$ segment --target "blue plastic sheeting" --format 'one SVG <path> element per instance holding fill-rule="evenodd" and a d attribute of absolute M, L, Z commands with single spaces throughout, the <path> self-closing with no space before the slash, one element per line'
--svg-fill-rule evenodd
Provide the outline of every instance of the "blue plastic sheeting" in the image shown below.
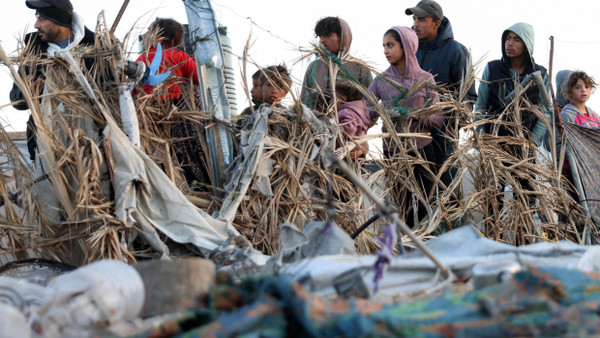
<path fill-rule="evenodd" d="M 600 334 L 600 275 L 562 268 L 529 268 L 516 274 L 507 282 L 462 295 L 453 294 L 403 305 L 386 305 L 365 299 L 325 300 L 308 293 L 298 284 L 284 276 L 249 280 L 237 285 L 223 280 L 215 287 L 210 296 L 200 299 L 198 307 L 144 335 L 169 334 L 179 334 L 184 337 L 211 336 L 220 337 L 245 335 L 273 337 L 297 336 L 390 336 L 432 337 L 449 336 L 461 337 L 474 336 L 498 337 L 511 336 L 576 336 Z"/>

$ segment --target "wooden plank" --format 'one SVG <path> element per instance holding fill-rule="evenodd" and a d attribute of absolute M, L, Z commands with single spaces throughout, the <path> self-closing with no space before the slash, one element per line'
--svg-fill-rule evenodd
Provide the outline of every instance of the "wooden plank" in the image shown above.
<path fill-rule="evenodd" d="M 15 132 L 7 132 L 8 135 L 11 140 L 25 140 L 27 139 L 26 132 L 24 131 L 19 131 Z"/>

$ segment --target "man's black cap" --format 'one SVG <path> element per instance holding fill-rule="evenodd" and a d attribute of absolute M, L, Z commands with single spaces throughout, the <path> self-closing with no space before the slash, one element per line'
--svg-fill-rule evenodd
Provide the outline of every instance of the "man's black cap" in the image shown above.
<path fill-rule="evenodd" d="M 38 9 L 43 8 L 54 7 L 72 15 L 73 13 L 73 7 L 70 0 L 26 0 L 26 6 L 32 9 Z"/>
<path fill-rule="evenodd" d="M 443 20 L 444 16 L 441 6 L 435 1 L 431 0 L 422 0 L 414 7 L 406 9 L 405 12 L 406 15 L 413 15 L 419 18 L 432 17 L 435 19 Z"/>
<path fill-rule="evenodd" d="M 73 7 L 70 0 L 26 0 L 26 6 L 32 9 L 36 9 L 36 14 L 53 22 L 59 25 L 69 27 L 71 26 L 73 15 Z"/>

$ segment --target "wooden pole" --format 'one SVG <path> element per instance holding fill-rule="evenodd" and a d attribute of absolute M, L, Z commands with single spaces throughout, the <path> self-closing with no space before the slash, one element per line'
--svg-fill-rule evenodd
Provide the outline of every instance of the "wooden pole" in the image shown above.
<path fill-rule="evenodd" d="M 358 188 L 362 190 L 365 194 L 381 211 L 385 217 L 390 217 L 394 210 L 383 201 L 379 199 L 377 195 L 371 189 L 362 179 L 358 177 L 354 171 L 350 169 L 348 165 L 343 161 L 339 160 L 335 155 L 330 155 L 329 160 L 331 164 L 341 170 L 351 182 L 353 182 Z M 398 225 L 403 233 L 407 235 L 424 254 L 449 278 L 454 279 L 451 269 L 441 262 L 421 240 L 420 238 L 416 236 L 404 221 L 398 219 Z"/>
<path fill-rule="evenodd" d="M 552 81 L 553 65 L 554 43 L 554 37 L 550 36 L 549 40 L 550 40 L 549 64 L 548 73 L 548 80 L 551 92 L 551 95 L 553 103 L 555 114 L 558 114 L 558 105 L 556 100 L 556 96 L 553 88 Z"/>
<path fill-rule="evenodd" d="M 110 34 L 113 35 L 127 7 L 130 1 L 131 0 L 125 0 L 117 16 L 114 21 L 110 30 Z"/>
<path fill-rule="evenodd" d="M 554 47 L 554 37 L 550 35 L 550 53 L 549 58 L 548 79 L 549 87 L 551 92 L 551 96 L 553 107 L 551 124 L 552 128 L 549 133 L 551 138 L 550 143 L 550 149 L 555 169 L 557 169 L 560 173 L 561 167 L 560 163 L 559 165 L 556 143 L 557 132 L 562 134 L 562 131 L 560 119 L 559 108 L 556 99 L 556 97 L 552 82 L 553 61 Z"/>

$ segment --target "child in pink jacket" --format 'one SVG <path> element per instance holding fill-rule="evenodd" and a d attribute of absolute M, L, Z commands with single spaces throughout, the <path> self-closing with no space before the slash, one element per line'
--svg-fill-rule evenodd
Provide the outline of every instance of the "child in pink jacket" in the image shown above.
<path fill-rule="evenodd" d="M 336 87 L 338 118 L 341 127 L 348 138 L 355 139 L 365 136 L 368 130 L 372 125 L 369 110 L 366 102 L 362 98 L 363 96 L 357 88 L 351 85 L 347 80 L 336 80 Z M 351 158 L 354 159 L 365 155 L 368 149 L 367 142 L 356 146 L 350 153 Z"/>
<path fill-rule="evenodd" d="M 433 75 L 421 69 L 416 58 L 416 51 L 418 47 L 418 37 L 412 29 L 406 27 L 394 26 L 386 32 L 383 39 L 384 53 L 391 66 L 374 80 L 369 89 L 376 98 L 380 99 L 386 110 L 406 111 L 417 110 L 431 103 L 438 101 L 438 93 L 433 89 L 426 86 L 411 94 L 412 87 L 426 83 L 435 85 Z M 412 120 L 409 127 L 410 132 L 423 133 L 429 133 L 431 127 L 441 128 L 444 122 L 444 116 L 440 112 L 427 116 L 423 116 L 418 121 Z M 431 145 L 431 138 L 417 138 L 415 140 L 417 148 L 428 153 L 429 149 L 423 149 Z M 390 143 L 391 139 L 384 139 L 384 154 L 388 157 L 394 154 L 394 150 Z M 377 112 L 373 110 L 370 115 L 374 121 L 378 118 Z M 396 131 L 403 130 L 402 126 L 397 125 Z"/>

